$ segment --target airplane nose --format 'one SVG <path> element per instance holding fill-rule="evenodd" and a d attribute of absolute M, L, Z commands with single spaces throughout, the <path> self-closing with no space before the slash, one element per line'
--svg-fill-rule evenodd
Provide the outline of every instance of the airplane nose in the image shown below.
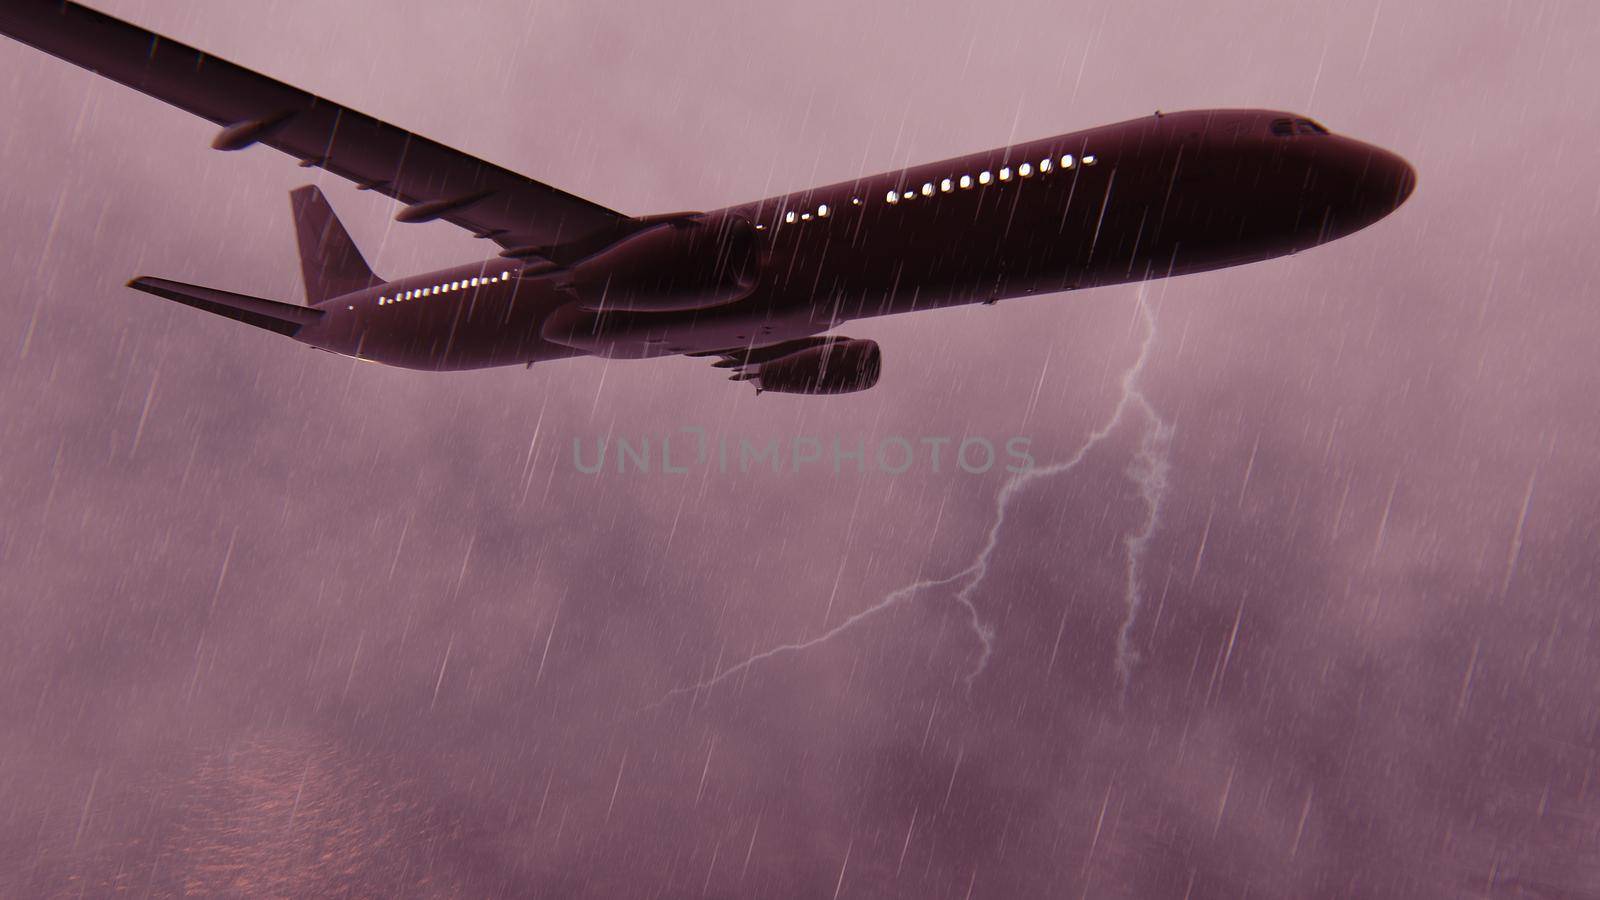
<path fill-rule="evenodd" d="M 1397 154 L 1373 145 L 1351 141 L 1333 167 L 1337 173 L 1333 179 L 1339 193 L 1343 193 L 1347 217 L 1355 228 L 1363 228 L 1394 212 L 1409 198 L 1416 185 L 1416 173 L 1409 163 Z"/>
<path fill-rule="evenodd" d="M 1318 186 L 1312 192 L 1329 215 L 1317 239 L 1319 243 L 1361 230 L 1394 212 L 1409 198 L 1415 189 L 1417 178 L 1416 170 L 1401 156 L 1385 149 L 1351 139 L 1329 136 L 1318 148 L 1318 152 L 1312 162 L 1313 181 Z"/>
<path fill-rule="evenodd" d="M 1401 177 L 1401 186 L 1396 203 L 1397 207 L 1408 199 L 1414 191 L 1417 183 L 1417 175 L 1415 169 L 1408 163 L 1402 162 L 1405 171 Z"/>
<path fill-rule="evenodd" d="M 1380 148 L 1373 148 L 1376 152 L 1375 168 L 1379 171 L 1379 180 L 1390 192 L 1388 196 L 1388 209 L 1385 214 L 1399 208 L 1413 194 L 1417 180 L 1416 170 L 1404 159 L 1398 155 Z"/>

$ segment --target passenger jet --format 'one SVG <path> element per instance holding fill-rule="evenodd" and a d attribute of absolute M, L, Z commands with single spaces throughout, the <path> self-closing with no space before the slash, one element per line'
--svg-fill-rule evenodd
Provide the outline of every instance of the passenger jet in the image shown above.
<path fill-rule="evenodd" d="M 709 358 L 758 390 L 827 395 L 871 388 L 882 370 L 878 344 L 827 333 L 849 320 L 1195 273 L 1294 253 L 1363 229 L 1396 209 L 1414 189 L 1415 172 L 1401 157 L 1289 112 L 1214 108 L 1154 115 L 717 209 L 632 216 L 596 204 L 84 6 L 58 0 L 2 0 L 0 32 L 217 124 L 212 147 L 229 152 L 261 144 L 398 201 L 401 224 L 445 220 L 498 247 L 487 259 L 393 280 L 374 274 L 316 186 L 291 192 L 307 306 L 150 277 L 135 278 L 128 286 L 362 360 L 422 370 L 461 370 L 575 357 L 647 358 L 681 354 Z"/>

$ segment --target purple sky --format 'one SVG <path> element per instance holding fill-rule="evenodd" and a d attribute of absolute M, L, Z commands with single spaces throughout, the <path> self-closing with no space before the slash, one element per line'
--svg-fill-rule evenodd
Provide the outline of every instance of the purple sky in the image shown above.
<path fill-rule="evenodd" d="M 268 149 L 214 153 L 210 125 L 14 43 L 0 43 L 5 108 L 0 369 L 0 896 L 207 895 L 810 897 L 1600 897 L 1599 659 L 1600 387 L 1599 13 L 1588 3 L 1024 2 L 1010 4 L 485 2 L 473 4 L 99 0 L 104 9 L 628 213 L 708 208 L 1168 109 L 1241 105 L 1293 109 L 1407 156 L 1421 175 L 1412 201 L 1371 230 L 1289 259 L 1148 285 L 1149 343 L 1133 286 L 849 324 L 842 332 L 882 343 L 886 371 L 877 389 L 845 398 L 755 397 L 698 361 L 572 362 L 441 376 L 362 365 L 122 288 L 139 273 L 300 300 L 287 191 L 311 175 Z M 1004 472 L 586 474 L 573 469 L 572 440 L 672 435 L 684 426 L 749 440 L 1027 435 L 1041 465 L 1067 460 L 1111 419 L 1133 368 L 1137 402 L 1076 467 L 1017 490 L 970 600 L 994 653 L 967 686 L 983 645 L 954 583 L 923 590 L 807 649 L 758 660 L 706 689 L 674 694 L 772 648 L 817 639 L 906 584 L 958 574 L 984 549 Z M 322 185 L 379 272 L 398 275 L 475 258 L 484 248 L 450 225 L 394 226 L 392 203 L 326 177 Z M 1137 558 L 1141 604 L 1129 625 L 1128 540 L 1146 525 L 1152 498 L 1160 512 Z"/>

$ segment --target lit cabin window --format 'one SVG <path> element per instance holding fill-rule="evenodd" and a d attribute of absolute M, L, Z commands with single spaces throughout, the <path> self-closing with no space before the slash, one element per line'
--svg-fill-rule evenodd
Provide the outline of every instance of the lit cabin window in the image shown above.
<path fill-rule="evenodd" d="M 812 214 L 808 212 L 806 213 L 802 213 L 800 217 L 802 221 L 810 221 L 812 218 Z"/>
<path fill-rule="evenodd" d="M 853 197 L 851 201 L 852 205 L 857 206 L 861 205 L 861 198 L 857 197 Z"/>
<path fill-rule="evenodd" d="M 903 192 L 902 198 L 908 200 L 913 199 L 916 195 L 914 191 L 908 191 Z"/>
<path fill-rule="evenodd" d="M 1013 173 L 1009 167 L 1002 167 L 999 171 L 999 179 L 1002 181 L 1010 181 Z"/>
<path fill-rule="evenodd" d="M 934 192 L 934 186 L 930 181 L 921 187 L 921 192 L 923 196 L 931 196 Z"/>
<path fill-rule="evenodd" d="M 899 195 L 897 191 L 892 190 L 887 192 L 886 198 L 886 202 L 893 204 L 898 203 L 899 199 Z"/>
<path fill-rule="evenodd" d="M 440 286 L 433 286 L 431 290 L 431 295 L 436 295 L 440 293 Z"/>
<path fill-rule="evenodd" d="M 816 213 L 819 218 L 824 218 L 829 215 L 830 209 L 827 204 L 820 204 Z"/>
<path fill-rule="evenodd" d="M 1094 165 L 1097 161 L 1097 156 L 1090 154 L 1085 154 L 1082 158 L 1083 165 Z"/>
<path fill-rule="evenodd" d="M 973 185 L 973 178 L 969 175 L 962 175 L 959 180 L 959 187 L 963 189 L 970 189 Z"/>
<path fill-rule="evenodd" d="M 951 192 L 954 188 L 952 180 L 950 178 L 946 178 L 941 181 L 940 186 L 941 192 L 947 193 Z"/>
<path fill-rule="evenodd" d="M 797 221 L 797 215 L 794 211 L 790 211 L 785 214 L 784 221 L 787 223 L 793 223 Z"/>
<path fill-rule="evenodd" d="M 986 185 L 992 181 L 992 173 L 988 171 L 980 172 L 978 179 L 979 184 Z"/>
<path fill-rule="evenodd" d="M 1033 170 L 1032 166 L 1028 163 L 1023 163 L 1018 168 L 1018 175 L 1024 178 L 1031 177 Z"/>
<path fill-rule="evenodd" d="M 511 276 L 511 271 L 507 271 L 501 274 L 501 280 L 509 280 Z"/>
<path fill-rule="evenodd" d="M 755 229 L 759 231 L 764 231 L 767 227 L 764 223 L 759 223 L 755 225 Z"/>
<path fill-rule="evenodd" d="M 1060 162 L 1062 169 L 1071 169 L 1074 165 L 1074 156 L 1071 154 L 1066 154 L 1061 157 Z"/>
<path fill-rule="evenodd" d="M 1042 173 L 1048 173 L 1052 167 L 1052 161 L 1048 158 L 1047 158 L 1040 161 L 1039 166 L 1039 171 Z"/>

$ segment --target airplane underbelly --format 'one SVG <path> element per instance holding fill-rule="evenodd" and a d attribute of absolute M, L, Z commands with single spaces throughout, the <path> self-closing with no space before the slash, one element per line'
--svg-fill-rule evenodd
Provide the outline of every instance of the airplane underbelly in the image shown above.
<path fill-rule="evenodd" d="M 579 302 L 571 302 L 552 312 L 541 324 L 539 335 L 548 343 L 583 353 L 611 358 L 645 358 L 752 345 L 763 345 L 824 332 L 832 323 L 815 321 L 808 305 L 776 307 L 766 302 L 771 296 L 763 291 L 744 300 L 729 306 L 691 312 L 644 312 L 624 310 L 598 311 L 584 308 Z"/>

